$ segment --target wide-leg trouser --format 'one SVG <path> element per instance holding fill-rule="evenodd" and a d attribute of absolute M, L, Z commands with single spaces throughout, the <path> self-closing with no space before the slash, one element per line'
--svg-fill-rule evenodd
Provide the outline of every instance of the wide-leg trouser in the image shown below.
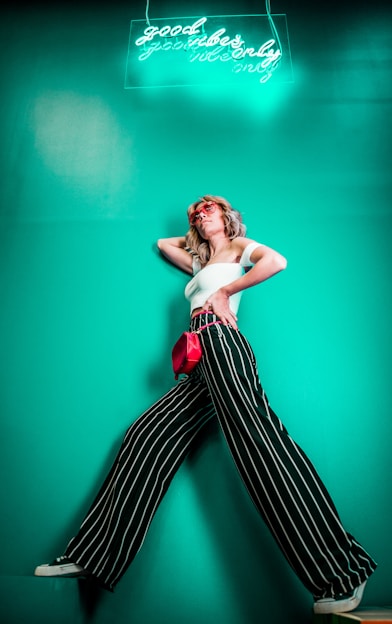
<path fill-rule="evenodd" d="M 154 514 L 172 479 L 197 435 L 211 417 L 217 418 L 238 470 L 251 497 L 289 563 L 303 583 L 316 598 L 349 592 L 369 577 L 376 568 L 376 564 L 354 537 L 344 530 L 333 502 L 310 461 L 289 435 L 282 423 L 271 408 L 259 380 L 255 358 L 249 343 L 241 333 L 222 325 L 213 325 L 200 333 L 204 354 L 201 362 L 190 376 L 182 380 L 133 423 L 127 432 L 117 457 L 78 533 L 69 543 L 65 554 L 96 577 L 102 585 L 112 591 L 141 547 Z M 217 318 L 212 314 L 202 314 L 191 321 L 192 330 Z"/>

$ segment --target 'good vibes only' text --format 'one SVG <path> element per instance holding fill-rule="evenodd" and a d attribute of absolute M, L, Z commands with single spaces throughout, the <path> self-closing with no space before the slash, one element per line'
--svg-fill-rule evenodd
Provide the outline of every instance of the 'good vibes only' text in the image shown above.
<path fill-rule="evenodd" d="M 276 44 L 275 39 L 270 39 L 258 47 L 246 47 L 246 43 L 239 33 L 233 37 L 227 36 L 225 28 L 220 28 L 210 35 L 205 33 L 204 28 L 208 18 L 203 17 L 191 24 L 183 26 L 178 24 L 173 26 L 167 25 L 161 27 L 149 26 L 145 29 L 143 35 L 135 41 L 135 45 L 141 49 L 138 59 L 144 62 L 158 52 L 178 51 L 182 50 L 189 53 L 188 62 L 233 62 L 232 71 L 236 73 L 245 72 L 262 74 L 259 80 L 264 83 L 272 76 L 272 72 L 276 69 L 282 55 L 281 50 L 273 48 Z"/>

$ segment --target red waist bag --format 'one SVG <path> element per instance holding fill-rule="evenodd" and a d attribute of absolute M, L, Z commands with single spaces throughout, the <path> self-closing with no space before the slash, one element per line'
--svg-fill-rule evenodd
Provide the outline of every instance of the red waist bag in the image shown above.
<path fill-rule="evenodd" d="M 222 321 L 215 321 L 202 326 L 198 330 L 190 332 L 188 331 L 182 333 L 180 337 L 175 344 L 172 350 L 172 361 L 173 369 L 176 380 L 180 374 L 189 374 L 195 367 L 201 359 L 203 354 L 198 333 L 209 326 L 220 323 Z"/>

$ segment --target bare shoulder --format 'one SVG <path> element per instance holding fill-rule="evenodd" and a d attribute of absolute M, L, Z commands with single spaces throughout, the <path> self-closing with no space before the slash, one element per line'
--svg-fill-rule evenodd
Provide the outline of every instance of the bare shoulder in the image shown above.
<path fill-rule="evenodd" d="M 232 240 L 232 242 L 239 254 L 241 254 L 249 244 L 258 243 L 255 240 L 247 237 L 238 237 Z M 261 243 L 258 244 L 262 245 Z"/>

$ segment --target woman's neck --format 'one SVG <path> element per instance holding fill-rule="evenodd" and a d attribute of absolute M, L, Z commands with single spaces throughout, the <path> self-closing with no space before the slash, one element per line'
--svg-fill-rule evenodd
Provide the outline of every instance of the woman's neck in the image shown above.
<path fill-rule="evenodd" d="M 210 259 L 211 259 L 218 254 L 224 249 L 225 249 L 230 245 L 231 241 L 227 236 L 213 236 L 208 242 L 210 250 Z"/>

